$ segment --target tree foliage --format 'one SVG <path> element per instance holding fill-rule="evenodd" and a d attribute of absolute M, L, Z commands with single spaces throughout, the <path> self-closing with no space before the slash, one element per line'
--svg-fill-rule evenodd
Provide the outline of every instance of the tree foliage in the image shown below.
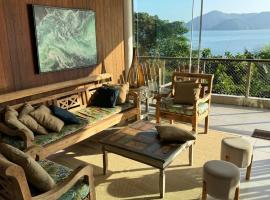
<path fill-rule="evenodd" d="M 266 45 L 265 47 L 256 52 L 251 52 L 245 49 L 243 53 L 240 53 L 234 55 L 230 52 L 226 52 L 222 55 L 216 56 L 212 55 L 211 49 L 207 48 L 202 50 L 201 57 L 206 59 L 209 58 L 224 58 L 231 59 L 231 61 L 226 60 L 220 61 L 214 59 L 205 63 L 201 62 L 204 65 L 206 73 L 211 73 L 215 75 L 213 93 L 233 95 L 245 95 L 246 89 L 249 66 L 250 64 L 251 76 L 250 95 L 256 97 L 263 97 L 270 98 L 270 63 L 254 62 L 251 64 L 248 62 L 233 61 L 239 59 L 270 59 L 270 45 Z M 137 43 L 141 55 L 146 56 L 152 56 L 161 58 L 164 57 L 189 57 L 189 41 L 186 36 L 188 30 L 183 22 L 175 21 L 177 22 L 171 22 L 166 20 L 162 20 L 157 16 L 152 16 L 147 13 L 135 13 L 135 31 L 136 45 Z M 181 65 L 187 65 L 189 60 L 172 59 L 174 60 L 166 60 L 166 80 L 170 81 L 172 72 Z M 191 53 L 196 56 L 198 52 L 194 51 Z"/>

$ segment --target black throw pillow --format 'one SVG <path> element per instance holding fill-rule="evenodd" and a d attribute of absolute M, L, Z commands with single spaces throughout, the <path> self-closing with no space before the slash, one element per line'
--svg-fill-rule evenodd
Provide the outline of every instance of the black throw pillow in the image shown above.
<path fill-rule="evenodd" d="M 54 115 L 63 121 L 64 121 L 65 124 L 80 124 L 80 120 L 72 113 L 68 111 L 54 105 L 53 105 L 51 106 L 50 107 L 50 108 L 53 114 Z"/>
<path fill-rule="evenodd" d="M 94 106 L 102 107 L 111 108 L 115 107 L 119 94 L 119 89 L 117 88 L 104 86 L 99 88 L 98 88 L 93 97 L 91 104 Z"/>

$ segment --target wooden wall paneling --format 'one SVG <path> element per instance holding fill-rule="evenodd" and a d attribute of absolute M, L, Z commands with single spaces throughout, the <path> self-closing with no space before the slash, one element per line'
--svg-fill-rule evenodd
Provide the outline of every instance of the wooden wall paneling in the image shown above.
<path fill-rule="evenodd" d="M 0 68 L 1 72 L 0 79 L 0 94 L 3 93 L 45 85 L 88 76 L 93 74 L 97 74 L 101 73 L 102 67 L 101 63 L 104 61 L 107 72 L 112 73 L 115 82 L 119 80 L 120 76 L 124 69 L 123 22 L 123 0 L 35 0 L 1 0 L 1 5 L 0 22 L 1 28 L 0 33 L 1 39 L 7 39 L 0 42 Z M 28 9 L 32 4 L 36 4 L 52 6 L 90 9 L 96 11 L 96 25 L 97 39 L 98 59 L 99 63 L 97 66 L 49 73 L 37 74 L 37 65 L 35 43 L 32 16 Z"/>
<path fill-rule="evenodd" d="M 4 2 L 2 1 L 0 1 L 0 46 L 3 48 L 0 48 L 0 93 L 3 92 L 14 90 L 15 86 L 14 82 L 12 78 L 12 71 L 7 69 L 7 66 L 11 66 L 11 61 L 9 53 L 9 47 L 7 34 L 6 25 L 6 21 L 4 15 L 5 17 Z"/>

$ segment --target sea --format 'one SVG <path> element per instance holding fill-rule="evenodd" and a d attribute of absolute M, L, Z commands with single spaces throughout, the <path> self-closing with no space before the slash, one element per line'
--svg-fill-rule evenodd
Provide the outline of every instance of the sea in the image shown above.
<path fill-rule="evenodd" d="M 210 48 L 213 55 L 219 55 L 224 56 L 225 51 L 228 51 L 235 55 L 238 53 L 243 53 L 245 49 L 246 49 L 252 52 L 257 52 L 261 49 L 270 44 L 270 30 L 241 30 L 237 31 L 202 31 L 202 49 L 206 48 Z M 193 50 L 198 49 L 199 31 L 193 31 Z M 185 35 L 190 38 L 190 33 Z"/>

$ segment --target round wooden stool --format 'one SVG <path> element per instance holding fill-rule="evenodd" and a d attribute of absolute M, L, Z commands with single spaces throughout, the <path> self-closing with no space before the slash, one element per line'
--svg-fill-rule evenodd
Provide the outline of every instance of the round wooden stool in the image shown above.
<path fill-rule="evenodd" d="M 247 168 L 246 176 L 246 180 L 250 180 L 251 171 L 253 158 L 253 147 L 251 143 L 245 139 L 241 137 L 232 137 L 228 138 L 224 138 L 222 141 L 221 154 L 221 160 L 224 160 L 232 163 L 236 165 L 237 167 L 242 168 Z"/>

